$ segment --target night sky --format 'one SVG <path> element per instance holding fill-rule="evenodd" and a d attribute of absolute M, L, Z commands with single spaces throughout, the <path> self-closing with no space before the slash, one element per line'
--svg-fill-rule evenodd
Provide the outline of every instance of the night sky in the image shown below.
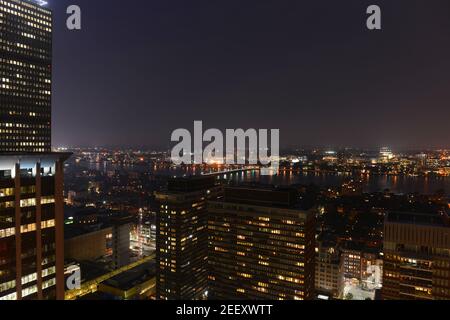
<path fill-rule="evenodd" d="M 280 128 L 282 146 L 367 147 L 390 146 L 394 148 L 433 147 L 450 147 L 450 0 L 327 0 L 294 1 L 280 0 L 48 0 L 54 13 L 53 146 L 125 146 L 168 147 L 172 130 L 180 127 L 192 130 L 194 120 L 203 120 L 205 128 Z M 78 3 L 83 13 L 82 30 L 76 32 L 65 29 L 66 6 Z M 382 31 L 369 31 L 366 27 L 366 7 L 377 3 L 382 9 Z"/>

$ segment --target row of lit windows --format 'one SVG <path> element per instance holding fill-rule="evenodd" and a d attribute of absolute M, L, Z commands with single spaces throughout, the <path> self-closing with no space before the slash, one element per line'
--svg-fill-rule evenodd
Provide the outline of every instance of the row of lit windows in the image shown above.
<path fill-rule="evenodd" d="M 7 228 L 5 229 L 0 229 L 0 239 L 5 238 L 7 238 L 15 235 L 15 228 Z M 22 234 L 31 232 L 36 231 L 36 223 L 32 223 L 30 224 L 22 225 L 21 228 L 21 232 Z M 55 225 L 55 221 L 56 220 L 52 219 L 51 220 L 41 221 L 41 229 L 45 229 L 54 227 Z"/>
<path fill-rule="evenodd" d="M 0 114 L 16 117 L 18 118 L 27 117 L 45 118 L 49 121 L 50 115 L 48 111 L 44 112 L 39 112 L 38 111 L 36 106 L 28 107 L 22 107 L 14 106 L 15 110 L 8 110 L 11 106 L 4 106 L 4 110 L 0 110 Z M 31 111 L 19 111 L 16 109 L 33 110 Z M 40 111 L 45 108 L 39 108 L 39 111 Z M 6 131 L 1 131 L 7 133 L 9 133 Z M 30 120 L 34 122 L 32 118 Z M 8 121 L 9 119 L 5 120 Z"/>
<path fill-rule="evenodd" d="M 42 287 L 43 290 L 53 286 L 56 284 L 56 279 L 54 278 L 47 280 L 43 282 Z"/>
<path fill-rule="evenodd" d="M 17 300 L 17 293 L 14 292 L 14 293 L 9 294 L 5 296 L 0 296 L 0 301 L 3 300 Z"/>
<path fill-rule="evenodd" d="M 11 22 L 6 22 L 0 18 L 0 35 L 4 39 L 12 37 L 22 42 L 28 42 L 39 43 L 42 47 L 46 47 L 49 49 L 45 50 L 41 49 L 36 51 L 43 53 L 47 58 L 43 59 L 48 60 L 51 58 L 50 51 L 52 41 L 51 34 L 46 32 L 35 29 L 27 25 L 22 25 L 15 21 Z M 31 34 L 35 35 L 36 39 L 31 40 L 30 38 L 23 36 L 23 34 Z M 18 52 L 25 51 L 18 48 L 11 47 L 11 51 Z M 7 44 L 6 39 L 1 43 Z M 33 43 L 33 48 L 35 51 L 36 47 Z M 29 55 L 26 51 L 24 54 Z"/>
<path fill-rule="evenodd" d="M 36 191 L 36 186 L 34 185 L 30 185 L 32 186 L 23 186 L 20 188 L 21 194 L 26 194 L 35 193 Z M 14 195 L 15 191 L 14 193 L 15 189 L 13 188 L 3 188 L 1 189 L 0 190 L 0 197 L 5 197 Z"/>
<path fill-rule="evenodd" d="M 37 152 L 35 153 L 41 152 L 45 152 L 49 150 L 45 148 L 33 148 L 29 147 L 31 148 L 1 148 L 2 152 L 26 152 L 24 151 L 31 152 Z M 2 208 L 0 205 L 0 209 Z"/>
<path fill-rule="evenodd" d="M 23 207 L 27 207 L 36 206 L 36 198 L 32 198 L 28 199 L 24 199 L 20 201 L 20 206 Z M 55 203 L 55 199 L 54 196 L 42 196 L 40 202 L 42 205 Z"/>
<path fill-rule="evenodd" d="M 0 72 L 0 75 L 3 77 L 0 79 L 2 82 L 6 82 L 8 83 L 14 81 L 14 79 L 27 80 L 33 81 L 33 82 L 37 80 L 44 83 L 49 85 L 52 81 L 48 78 L 50 74 L 41 73 L 37 76 L 33 76 L 32 74 L 25 73 L 27 74 L 17 72 L 17 73 L 14 74 L 10 72 L 12 68 L 2 68 L 1 70 L 5 69 L 6 70 Z M 10 79 L 5 77 L 11 77 L 12 75 L 13 80 Z"/>
<path fill-rule="evenodd" d="M 28 25 L 49 32 L 51 32 L 51 21 L 47 21 L 42 19 L 37 18 L 29 14 L 18 12 L 20 11 L 20 7 L 7 3 L 9 2 L 3 3 L 1 3 L 5 1 L 0 1 L 0 11 L 16 16 L 26 21 Z M 15 10 L 11 9 L 8 8 L 3 5 L 9 6 L 11 6 L 9 7 L 15 6 Z"/>
<path fill-rule="evenodd" d="M 50 126 L 45 124 L 24 123 L 23 123 L 0 123 L 0 127 L 6 128 L 10 128 L 29 129 L 31 130 L 36 129 L 44 129 L 48 131 L 50 131 Z M 6 132 L 2 130 L 7 130 L 5 129 L 0 129 L 2 133 L 5 133 Z M 32 132 L 34 131 L 29 131 Z"/>
<path fill-rule="evenodd" d="M 0 110 L 0 114 L 14 116 L 29 116 L 28 112 L 45 112 L 47 117 L 49 117 L 51 108 L 51 101 L 40 101 L 19 97 L 4 96 L 2 102 L 4 109 Z"/>
<path fill-rule="evenodd" d="M 0 49 L 11 53 L 18 54 L 34 58 L 38 58 L 40 59 L 47 60 L 51 58 L 50 54 L 45 52 L 47 51 L 46 50 L 40 49 L 29 49 L 23 48 L 23 44 L 15 44 L 7 43 L 5 44 L 0 46 Z M 1 42 L 5 42 L 7 41 L 3 41 Z M 41 52 L 43 53 L 38 53 Z"/>
<path fill-rule="evenodd" d="M 47 140 L 50 141 L 50 135 L 49 137 L 51 131 L 50 127 L 46 127 L 45 125 L 38 124 L 40 125 L 29 125 L 31 128 L 4 129 L 0 129 L 0 134 L 2 135 L 2 139 L 13 140 L 17 140 L 28 141 L 26 140 L 34 141 L 38 140 L 39 141 L 43 141 Z M 14 136 L 8 136 L 8 134 L 14 134 Z M 6 143 L 4 145 L 8 145 L 11 143 Z"/>
<path fill-rule="evenodd" d="M 42 82 L 47 84 L 51 84 L 51 71 L 48 67 L 40 67 L 44 72 L 39 72 L 39 70 L 34 69 L 30 69 L 14 65 L 6 64 L 6 61 L 10 61 L 3 58 L 5 64 L 1 66 L 0 70 L 0 74 L 3 82 L 9 82 L 11 81 L 10 77 L 19 79 L 24 80 L 37 81 Z"/>
<path fill-rule="evenodd" d="M 24 276 L 23 275 L 21 279 L 22 285 L 24 285 L 37 280 L 37 273 L 34 273 Z"/>
<path fill-rule="evenodd" d="M 51 26 L 51 16 L 49 15 L 42 15 L 37 12 L 38 11 L 26 10 L 21 6 L 17 6 L 6 3 L 4 5 L 12 7 L 13 6 L 15 6 L 15 10 L 11 10 L 5 7 L 1 6 L 2 2 L 1 0 L 0 3 L 0 16 L 6 16 L 6 13 L 10 14 L 10 15 L 16 19 L 41 23 L 44 25 Z M 46 22 L 40 19 L 43 18 L 48 21 Z M 21 13 L 17 11 L 22 11 L 22 13 Z"/>
<path fill-rule="evenodd" d="M 1 189 L 0 190 L 0 197 L 3 197 L 10 196 L 14 195 L 14 188 L 3 188 Z"/>
<path fill-rule="evenodd" d="M 0 62 L 5 65 L 4 66 L 8 65 L 16 67 L 20 67 L 28 72 L 32 71 L 33 70 L 39 70 L 43 71 L 47 74 L 49 73 L 49 69 L 47 67 L 21 61 L 11 59 L 1 58 L 0 57 Z"/>
<path fill-rule="evenodd" d="M 2 19 L 2 14 L 0 11 L 0 22 L 3 26 L 3 30 L 0 34 L 6 34 L 4 33 L 12 34 L 16 38 L 26 42 L 29 41 L 37 42 L 49 45 L 51 44 L 51 34 L 43 30 L 34 28 L 26 24 L 22 21 L 17 21 L 17 19 L 10 19 L 6 20 Z"/>
<path fill-rule="evenodd" d="M 33 285 L 33 286 L 26 288 L 22 290 L 22 298 L 26 297 L 35 293 L 38 291 L 37 286 L 38 285 Z"/>
<path fill-rule="evenodd" d="M 51 95 L 51 91 L 49 90 L 35 90 L 21 86 L 12 85 L 6 84 L 0 84 L 0 89 L 4 89 L 0 91 L 0 93 L 16 96 L 18 96 L 32 98 L 44 100 L 46 100 L 49 98 L 47 96 Z M 29 92 L 34 94 L 35 95 L 19 93 L 22 92 Z M 34 87 L 39 88 L 39 86 L 35 85 L 34 86 Z"/>
<path fill-rule="evenodd" d="M 20 147 L 18 146 L 27 147 L 41 147 L 48 146 L 49 144 L 45 142 L 23 142 L 23 141 L 18 143 L 16 142 L 4 142 L 0 143 L 0 145 L 5 146 L 13 146 Z M 25 139 L 26 140 L 39 140 L 41 141 L 46 139 L 39 139 L 39 137 L 35 137 L 37 139 L 30 139 L 34 137 L 31 137 L 25 137 L 21 140 Z M 7 139 L 8 139 L 8 136 L 1 136 L 2 138 Z"/>
<path fill-rule="evenodd" d="M 277 232 L 280 230 L 274 230 L 263 228 L 258 229 L 259 232 L 270 233 L 270 234 L 266 236 L 269 240 L 277 240 L 285 243 L 280 245 L 290 248 L 305 250 L 305 245 L 289 242 L 296 240 L 293 235 L 289 236 L 291 233 L 288 231 L 283 232 L 286 236 L 278 236 L 281 232 Z M 229 229 L 225 229 L 216 227 L 209 224 L 209 230 L 221 232 L 229 232 Z M 295 232 L 295 237 L 304 238 L 304 233 Z M 237 235 L 237 239 L 245 241 L 246 237 L 242 235 Z M 246 242 L 238 241 L 237 244 L 242 244 L 248 246 L 253 246 L 253 244 L 248 244 Z M 220 241 L 220 236 L 213 239 Z M 255 237 L 252 233 L 249 237 Z M 241 232 L 244 230 L 238 230 Z"/>
<path fill-rule="evenodd" d="M 14 235 L 15 233 L 15 228 L 8 228 L 4 229 L 0 229 L 0 239 L 5 238 L 7 238 Z"/>
<path fill-rule="evenodd" d="M 23 141 L 50 141 L 49 137 L 41 136 L 44 134 L 48 134 L 51 132 L 48 130 L 42 130 L 38 131 L 33 129 L 11 130 L 15 134 L 20 136 L 8 136 L 9 132 L 5 132 L 6 130 L 0 129 L 0 133 L 3 139 L 11 141 L 5 141 L 0 145 L 15 145 L 30 146 L 34 146 L 45 145 L 41 143 L 27 142 Z M 16 142 L 10 142 L 13 141 L 22 141 L 20 144 Z"/>
<path fill-rule="evenodd" d="M 13 280 L 11 281 L 10 281 L 3 283 L 0 284 L 0 293 L 3 292 L 10 290 L 14 288 L 15 288 L 16 282 L 17 281 Z"/>
<path fill-rule="evenodd" d="M 48 79 L 44 79 L 40 78 L 43 84 L 39 83 L 41 82 L 36 82 L 33 78 L 33 82 L 28 82 L 24 80 L 15 81 L 5 77 L 4 78 L 0 78 L 0 83 L 2 83 L 2 87 L 5 88 L 10 89 L 8 88 L 13 87 L 13 84 L 19 85 L 25 87 L 27 86 L 32 87 L 39 89 L 39 88 L 46 89 L 51 89 L 50 84 L 45 81 Z"/>
<path fill-rule="evenodd" d="M 4 0 L 0 0 L 0 5 L 6 6 L 21 12 L 24 14 L 31 15 L 35 17 L 40 20 L 42 20 L 41 19 L 46 21 L 51 22 L 51 12 L 35 5 L 30 4 L 25 2 L 20 2 L 20 5 L 12 3 L 12 2 Z"/>

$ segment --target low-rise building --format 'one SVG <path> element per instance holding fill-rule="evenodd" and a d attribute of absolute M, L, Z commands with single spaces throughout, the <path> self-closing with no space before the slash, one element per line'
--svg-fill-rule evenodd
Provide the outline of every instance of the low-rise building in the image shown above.
<path fill-rule="evenodd" d="M 340 294 L 342 283 L 342 277 L 340 271 L 340 256 L 338 248 L 335 241 L 324 239 L 320 237 L 317 240 L 315 277 L 315 284 L 316 294 L 322 296 L 329 298 L 338 298 Z"/>
<path fill-rule="evenodd" d="M 98 288 L 98 292 L 102 294 L 107 298 L 118 300 L 147 300 L 151 299 L 154 300 L 156 296 L 156 269 L 155 260 L 150 261 L 142 264 L 121 273 L 99 284 Z"/>

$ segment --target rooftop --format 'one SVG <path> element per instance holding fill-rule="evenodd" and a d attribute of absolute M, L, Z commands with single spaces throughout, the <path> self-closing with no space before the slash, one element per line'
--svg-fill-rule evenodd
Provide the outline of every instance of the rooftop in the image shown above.
<path fill-rule="evenodd" d="M 183 177 L 173 178 L 169 179 L 167 187 L 168 192 L 174 193 L 179 192 L 189 192 L 205 190 L 214 187 L 217 179 L 213 176 L 191 176 L 189 177 Z"/>
<path fill-rule="evenodd" d="M 238 203 L 261 206 L 287 208 L 294 208 L 298 203 L 298 193 L 296 189 L 286 187 L 280 188 L 268 185 L 257 185 L 259 186 L 250 185 L 246 186 L 229 187 L 225 188 L 225 202 Z"/>
<path fill-rule="evenodd" d="M 151 279 L 156 276 L 156 264 L 155 260 L 151 260 L 127 271 L 121 273 L 103 282 L 102 284 L 107 286 L 125 291 L 127 291 L 140 284 Z"/>
<path fill-rule="evenodd" d="M 387 222 L 396 223 L 410 224 L 419 225 L 429 226 L 444 227 L 450 227 L 450 220 L 448 210 L 444 212 L 428 213 L 403 212 L 392 211 L 387 213 L 386 220 Z"/>

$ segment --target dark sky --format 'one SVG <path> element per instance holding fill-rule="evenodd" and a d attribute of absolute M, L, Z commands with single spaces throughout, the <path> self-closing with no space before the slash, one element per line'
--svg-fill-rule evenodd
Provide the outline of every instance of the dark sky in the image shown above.
<path fill-rule="evenodd" d="M 446 0 L 312 0 L 308 1 L 266 0 L 49 0 L 55 16 L 54 35 L 54 60 L 53 141 L 55 146 L 90 146 L 103 145 L 126 146 L 168 146 L 172 130 L 182 127 L 192 130 L 194 120 L 203 120 L 205 128 L 280 128 L 281 146 L 344 146 L 375 147 L 386 145 L 396 148 L 417 147 L 450 147 L 450 1 Z M 66 6 L 78 3 L 83 13 L 82 30 L 76 33 L 65 28 Z M 382 9 L 383 31 L 366 30 L 366 7 L 377 3 Z"/>

